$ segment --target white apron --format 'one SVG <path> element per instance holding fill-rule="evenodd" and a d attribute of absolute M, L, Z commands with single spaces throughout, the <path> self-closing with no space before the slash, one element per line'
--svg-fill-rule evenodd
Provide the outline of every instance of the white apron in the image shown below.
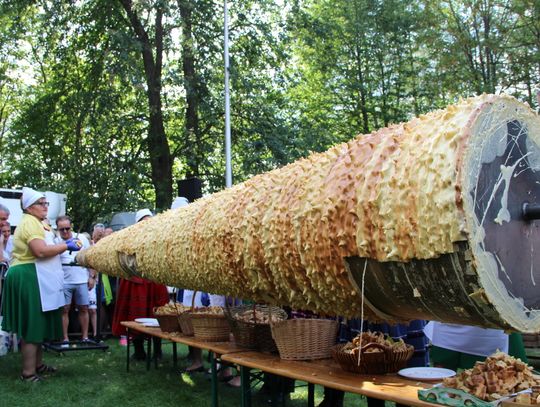
<path fill-rule="evenodd" d="M 454 351 L 480 356 L 489 356 L 498 350 L 502 351 L 507 353 L 509 344 L 508 336 L 501 330 L 471 326 L 444 323 L 432 321 L 425 326 L 424 332 L 431 341 L 433 345 Z"/>
<path fill-rule="evenodd" d="M 37 259 L 35 264 L 36 268 L 37 277 L 40 293 L 42 309 L 43 312 L 55 310 L 65 305 L 65 299 L 63 289 L 63 280 L 64 278 L 60 255 L 56 255 L 45 259 Z M 45 243 L 48 245 L 54 245 L 54 233 L 51 231 L 45 231 Z"/>

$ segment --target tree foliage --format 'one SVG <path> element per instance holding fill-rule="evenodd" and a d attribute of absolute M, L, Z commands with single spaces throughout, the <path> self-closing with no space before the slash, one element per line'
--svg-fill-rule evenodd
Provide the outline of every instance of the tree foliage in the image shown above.
<path fill-rule="evenodd" d="M 202 177 L 207 193 L 224 188 L 223 4 L 204 0 L 114 0 L 81 0 L 76 2 L 0 0 L 0 177 L 2 187 L 33 186 L 37 188 L 68 192 L 69 211 L 83 228 L 114 212 L 147 206 L 165 210 L 172 199 L 174 180 L 190 176 Z M 333 144 L 451 103 L 458 98 L 484 92 L 508 92 L 535 106 L 535 85 L 540 82 L 540 6 L 536 0 L 384 0 L 240 0 L 230 3 L 231 106 L 234 182 L 292 161 L 313 151 L 321 151 Z"/>

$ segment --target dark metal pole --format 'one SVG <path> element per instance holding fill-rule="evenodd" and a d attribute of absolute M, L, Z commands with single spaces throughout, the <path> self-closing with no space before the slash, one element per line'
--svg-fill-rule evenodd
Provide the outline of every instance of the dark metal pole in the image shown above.
<path fill-rule="evenodd" d="M 126 353 L 126 371 L 129 372 L 130 364 L 130 335 L 129 328 L 126 327 L 126 336 L 127 340 Z"/>
<path fill-rule="evenodd" d="M 524 202 L 522 206 L 522 214 L 524 219 L 527 220 L 533 220 L 540 219 L 540 204 L 533 204 L 526 202 Z"/>
<path fill-rule="evenodd" d="M 308 382 L 308 407 L 313 407 L 315 406 L 314 395 L 314 384 Z"/>
<path fill-rule="evenodd" d="M 213 351 L 209 350 L 209 354 L 211 366 L 211 407 L 218 407 L 218 388 L 217 367 L 216 356 Z"/>
<path fill-rule="evenodd" d="M 241 407 L 251 407 L 251 393 L 250 372 L 250 368 L 246 367 L 247 366 L 240 365 L 241 387 Z"/>

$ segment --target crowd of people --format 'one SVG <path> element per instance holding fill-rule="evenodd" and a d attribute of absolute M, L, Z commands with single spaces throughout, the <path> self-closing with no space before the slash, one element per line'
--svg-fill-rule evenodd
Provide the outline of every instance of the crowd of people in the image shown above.
<path fill-rule="evenodd" d="M 2 291 L 2 330 L 16 334 L 20 340 L 22 359 L 21 380 L 31 382 L 41 381 L 44 374 L 56 372 L 56 368 L 42 362 L 42 343 L 61 340 L 61 347 L 70 347 L 68 331 L 72 306 L 76 307 L 83 345 L 90 342 L 89 328 L 95 337 L 97 333 L 97 307 L 103 302 L 108 306 L 112 300 L 113 289 L 107 276 L 102 276 L 102 293 L 98 294 L 95 287 L 99 276 L 95 270 L 79 266 L 74 258 L 79 250 L 87 248 L 114 231 L 99 223 L 94 226 L 91 240 L 85 233 L 76 233 L 71 219 L 68 215 L 56 218 L 56 231 L 50 226 L 47 216 L 49 204 L 44 194 L 29 188 L 23 188 L 21 199 L 22 217 L 12 237 L 9 207 L 0 203 L 0 262 L 7 270 Z M 169 299 L 167 287 L 135 277 L 129 280 L 121 280 L 116 307 L 110 322 L 114 334 L 120 335 L 126 332 L 121 329 L 120 321 L 153 316 L 153 308 L 165 304 Z M 153 215 L 147 208 L 136 213 L 138 222 Z M 144 351 L 139 345 L 139 338 L 132 338 L 137 352 Z M 136 353 L 136 358 L 146 358 L 144 354 Z M 156 343 L 155 350 L 160 353 L 160 346 Z"/>
<path fill-rule="evenodd" d="M 58 271 L 62 269 L 60 255 L 67 251 L 79 251 L 81 247 L 78 241 L 72 238 L 62 242 L 55 243 L 55 235 L 47 221 L 48 203 L 44 194 L 29 188 L 24 188 L 21 200 L 21 205 L 23 212 L 22 218 L 16 229 L 13 241 L 13 249 L 8 253 L 10 266 L 6 278 L 2 296 L 3 308 L 2 330 L 18 334 L 21 342 L 22 365 L 21 380 L 35 382 L 42 380 L 41 373 L 54 373 L 57 369 L 42 362 L 42 343 L 58 339 L 62 334 L 62 308 L 65 303 L 63 274 Z"/>
<path fill-rule="evenodd" d="M 54 373 L 57 369 L 42 362 L 42 343 L 61 339 L 61 347 L 70 347 L 69 333 L 70 311 L 76 306 L 82 343 L 90 341 L 89 329 L 92 329 L 93 337 L 97 335 L 97 307 L 103 304 L 108 307 L 112 301 L 114 286 L 106 275 L 100 275 L 94 270 L 79 266 L 75 258 L 78 251 L 89 247 L 114 231 L 100 223 L 95 224 L 90 239 L 83 233 L 76 233 L 71 219 L 68 215 L 56 218 L 56 232 L 51 227 L 47 218 L 48 206 L 45 195 L 30 188 L 23 188 L 21 203 L 23 215 L 12 237 L 9 220 L 10 210 L 0 202 L 0 264 L 8 265 L 2 296 L 3 308 L 2 330 L 16 334 L 21 340 L 22 364 L 21 380 L 33 382 L 41 381 L 43 373 Z M 113 310 L 109 311 L 112 335 L 124 337 L 127 331 L 119 322 L 152 316 L 154 308 L 166 304 L 170 299 L 168 287 L 134 276 L 128 279 L 119 279 Z M 202 367 L 202 354 L 199 349 L 191 348 L 190 353 L 193 369 L 187 368 L 186 373 L 199 371 Z M 131 356 L 138 361 L 146 359 L 142 336 L 131 337 L 136 352 Z M 135 222 L 141 222 L 153 216 L 149 209 L 140 209 L 135 216 Z M 161 358 L 161 342 L 159 338 L 154 339 L 154 358 Z M 172 209 L 188 204 L 187 198 L 179 197 L 173 203 Z M 97 279 L 101 279 L 102 291 L 99 295 L 96 291 Z M 191 303 L 190 291 L 185 290 L 185 301 Z M 214 305 L 219 304 L 219 296 L 213 296 Z"/>
<path fill-rule="evenodd" d="M 48 201 L 43 193 L 24 187 L 20 203 L 24 214 L 12 237 L 8 208 L 0 203 L 0 264 L 9 264 L 2 294 L 2 329 L 17 334 L 20 339 L 22 359 L 21 380 L 29 382 L 40 382 L 43 374 L 56 372 L 56 368 L 43 362 L 42 343 L 62 339 L 62 346 L 69 346 L 69 314 L 73 304 L 77 307 L 82 342 L 89 341 L 89 330 L 91 325 L 95 337 L 97 328 L 96 308 L 102 303 L 109 305 L 112 299 L 112 287 L 106 274 L 102 276 L 102 293 L 96 293 L 97 271 L 77 265 L 75 257 L 78 251 L 89 247 L 113 232 L 100 223 L 95 225 L 90 239 L 83 234 L 74 232 L 72 220 L 68 215 L 56 218 L 56 233 L 47 221 Z M 407 326 L 373 325 L 355 320 L 341 323 L 340 340 L 349 340 L 361 330 L 371 329 L 385 332 L 390 336 L 412 342 L 419 356 L 410 363 L 415 366 L 427 366 L 429 362 L 426 351 L 427 342 L 431 340 L 431 364 L 454 369 L 467 368 L 497 350 L 502 350 L 526 361 L 522 339 L 519 335 L 508 335 L 499 330 L 431 322 L 424 328 L 424 321 L 415 321 Z M 129 279 L 120 279 L 111 325 L 113 336 L 126 336 L 126 329 L 121 325 L 122 321 L 153 316 L 153 309 L 169 302 L 170 294 L 167 287 L 134 275 Z M 226 297 L 180 289 L 182 296 L 178 299 L 188 306 L 223 305 Z M 183 372 L 192 373 L 205 371 L 201 349 L 189 347 L 189 356 L 191 363 Z M 325 397 L 320 406 L 342 406 L 344 393 L 325 388 Z M 130 338 L 134 345 L 133 359 L 146 360 L 146 356 L 141 335 Z M 228 367 L 221 372 L 231 386 L 239 386 L 239 380 Z M 142 222 L 154 215 L 148 208 L 136 212 L 136 222 Z M 154 358 L 161 358 L 161 343 L 159 338 L 154 338 Z M 172 209 L 187 205 L 188 201 L 182 196 L 173 201 Z M 290 392 L 295 386 L 280 383 L 279 388 Z M 368 398 L 368 406 L 376 407 L 381 401 Z M 267 374 L 265 383 L 276 382 L 277 378 Z M 292 318 L 299 312 L 291 312 Z"/>

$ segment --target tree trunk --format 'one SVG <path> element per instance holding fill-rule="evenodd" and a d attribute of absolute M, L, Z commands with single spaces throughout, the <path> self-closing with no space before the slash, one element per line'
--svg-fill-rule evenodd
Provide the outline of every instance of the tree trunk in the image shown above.
<path fill-rule="evenodd" d="M 185 138 L 188 144 L 188 150 L 192 153 L 187 155 L 188 177 L 193 176 L 199 176 L 199 162 L 198 164 L 200 135 L 198 110 L 199 100 L 199 89 L 198 82 L 195 70 L 195 52 L 193 44 L 192 21 L 192 3 L 188 1 L 179 0 L 178 3 L 182 20 L 182 48 L 183 54 L 182 59 L 184 79 L 184 83 L 186 91 L 185 133 Z M 194 142 L 192 148 L 189 147 L 190 141 Z"/>
<path fill-rule="evenodd" d="M 161 98 L 161 85 L 163 38 L 163 29 L 162 24 L 163 10 L 161 6 L 156 7 L 155 28 L 155 39 L 152 45 L 150 39 L 137 14 L 133 9 L 131 0 L 119 0 L 127 14 L 132 27 L 136 35 L 136 40 L 140 42 L 145 74 L 149 112 L 149 121 L 147 145 L 151 166 L 151 177 L 156 196 L 156 210 L 169 209 L 172 199 L 172 160 L 167 137 L 164 129 Z M 151 49 L 155 47 L 155 58 Z"/>
<path fill-rule="evenodd" d="M 367 101 L 366 92 L 366 88 L 363 69 L 362 58 L 362 52 L 360 45 L 363 35 L 360 35 L 358 28 L 358 26 L 360 23 L 360 14 L 358 9 L 358 5 L 355 1 L 354 9 L 355 13 L 355 36 L 356 40 L 355 45 L 355 56 L 357 72 L 357 76 L 359 84 L 359 89 L 360 97 L 359 106 L 363 123 L 362 127 L 362 131 L 367 134 L 370 130 L 368 114 L 366 105 Z"/>

